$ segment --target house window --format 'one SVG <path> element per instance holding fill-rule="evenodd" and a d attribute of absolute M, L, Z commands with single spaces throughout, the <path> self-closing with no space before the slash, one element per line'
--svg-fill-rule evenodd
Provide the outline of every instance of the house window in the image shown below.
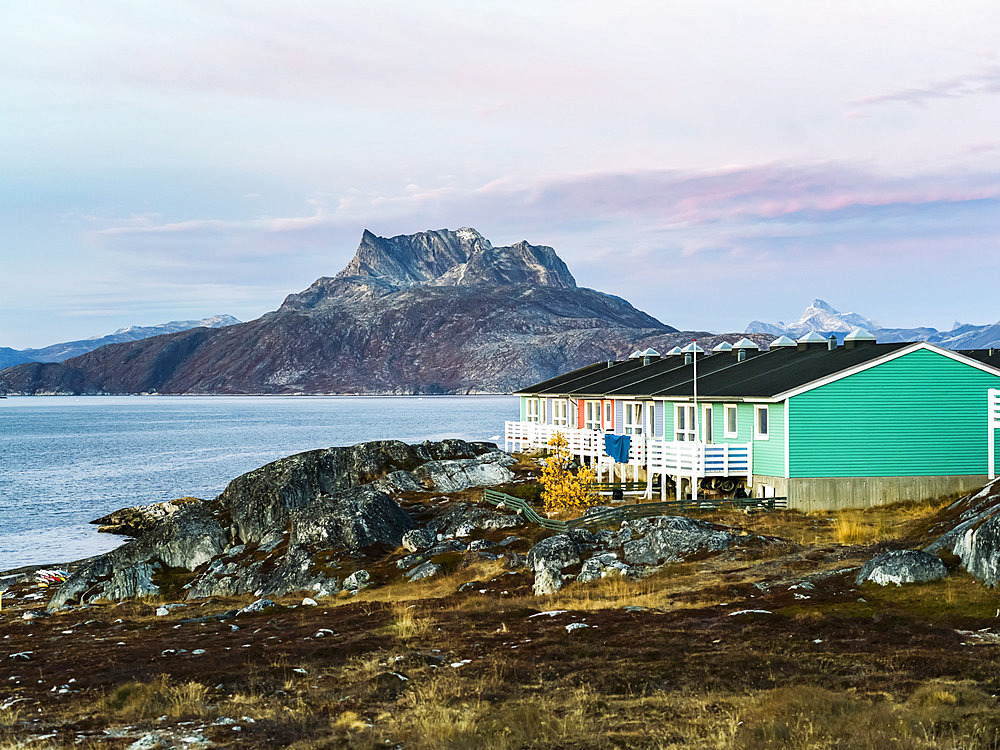
<path fill-rule="evenodd" d="M 586 401 L 584 411 L 585 418 L 584 425 L 584 429 L 599 431 L 602 429 L 602 424 L 601 401 Z"/>
<path fill-rule="evenodd" d="M 754 434 L 754 438 L 758 440 L 767 440 L 769 435 L 768 405 L 759 405 L 755 407 Z"/>
<path fill-rule="evenodd" d="M 713 408 L 710 404 L 703 407 L 703 421 L 702 432 L 703 442 L 708 443 L 713 443 Z"/>
<path fill-rule="evenodd" d="M 604 430 L 608 432 L 614 432 L 615 427 L 614 420 L 614 401 L 608 400 L 603 402 L 604 414 Z"/>
<path fill-rule="evenodd" d="M 695 407 L 691 405 L 676 404 L 675 407 L 675 440 L 680 441 L 695 441 Z"/>
<path fill-rule="evenodd" d="M 738 410 L 736 404 L 732 405 L 727 405 L 724 407 L 725 417 L 725 424 L 724 437 L 729 438 L 734 438 L 738 437 Z"/>
<path fill-rule="evenodd" d="M 525 420 L 528 422 L 539 422 L 539 417 L 538 407 L 539 405 L 539 399 L 535 398 L 530 398 L 525 400 Z"/>
<path fill-rule="evenodd" d="M 539 398 L 538 417 L 538 421 L 543 424 L 547 423 L 546 416 L 546 398 Z"/>
<path fill-rule="evenodd" d="M 553 420 L 553 425 L 560 426 L 567 426 L 567 402 L 563 399 L 557 399 L 552 402 Z"/>
<path fill-rule="evenodd" d="M 643 434 L 643 404 L 639 403 L 624 403 L 624 432 L 628 435 L 639 435 Z"/>

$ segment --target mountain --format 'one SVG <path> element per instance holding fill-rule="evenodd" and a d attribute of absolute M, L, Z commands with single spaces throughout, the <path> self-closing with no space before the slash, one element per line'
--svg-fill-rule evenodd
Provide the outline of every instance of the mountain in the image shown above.
<path fill-rule="evenodd" d="M 883 328 L 875 321 L 854 313 L 841 313 L 824 300 L 815 299 L 805 310 L 799 320 L 793 324 L 779 321 L 775 324 L 755 320 L 750 322 L 745 331 L 749 333 L 762 333 L 775 336 L 786 335 L 797 338 L 811 331 L 827 334 L 833 333 L 845 334 L 857 326 L 872 332 L 880 342 L 887 343 L 914 341 L 927 341 L 949 349 L 974 349 L 1000 346 L 1000 322 L 986 325 L 956 324 L 951 331 L 943 331 L 930 327 L 900 328 Z"/>
<path fill-rule="evenodd" d="M 150 326 L 131 326 L 100 337 L 54 344 L 43 348 L 19 350 L 0 346 L 0 369 L 27 362 L 60 362 L 94 350 L 107 344 L 141 340 L 155 336 L 182 331 L 198 327 L 216 328 L 238 324 L 242 322 L 230 315 L 217 315 L 199 320 L 174 321 Z"/>
<path fill-rule="evenodd" d="M 749 333 L 767 333 L 775 336 L 788 335 L 797 338 L 810 331 L 825 332 L 842 332 L 847 333 L 857 327 L 873 330 L 880 327 L 877 322 L 854 313 L 843 313 L 838 311 L 822 299 L 817 298 L 806 308 L 796 323 L 779 322 L 772 324 L 755 320 L 750 322 L 745 330 Z"/>
<path fill-rule="evenodd" d="M 629 305 L 621 298 L 577 286 L 572 274 L 552 248 L 523 242 L 497 248 L 472 228 L 383 238 L 365 230 L 354 257 L 337 276 L 320 278 L 304 291 L 289 295 L 278 309 L 254 321 L 218 329 L 199 328 L 136 342 L 113 344 L 58 364 L 25 364 L 0 372 L 0 393 L 143 393 L 378 394 L 507 392 L 598 360 L 623 358 L 636 349 L 650 346 L 662 351 L 692 338 Z M 708 346 L 721 338 L 715 337 L 702 340 Z"/>

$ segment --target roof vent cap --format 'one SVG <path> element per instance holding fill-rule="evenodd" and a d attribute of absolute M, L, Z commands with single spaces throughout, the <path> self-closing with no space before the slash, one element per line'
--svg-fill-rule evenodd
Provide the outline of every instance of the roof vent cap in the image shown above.
<path fill-rule="evenodd" d="M 797 339 L 797 343 L 821 343 L 825 345 L 827 344 L 827 340 L 820 334 L 814 331 L 811 331 Z"/>
<path fill-rule="evenodd" d="M 769 349 L 784 348 L 797 348 L 797 342 L 787 336 L 782 335 L 769 344 Z"/>
<path fill-rule="evenodd" d="M 738 350 L 759 350 L 759 346 L 753 341 L 745 337 L 742 338 L 732 345 L 732 348 Z"/>
<path fill-rule="evenodd" d="M 876 338 L 872 333 L 863 328 L 857 327 L 846 336 L 844 340 L 857 342 L 862 341 L 868 341 L 875 342 Z"/>
<path fill-rule="evenodd" d="M 717 345 L 713 348 L 713 352 L 729 352 L 733 350 L 733 345 L 728 342 L 724 341 Z"/>
<path fill-rule="evenodd" d="M 664 356 L 678 356 L 684 353 L 679 346 L 675 346 L 667 352 Z"/>
<path fill-rule="evenodd" d="M 698 345 L 693 340 L 693 342 L 684 347 L 680 352 L 687 353 L 705 353 L 705 350 Z"/>

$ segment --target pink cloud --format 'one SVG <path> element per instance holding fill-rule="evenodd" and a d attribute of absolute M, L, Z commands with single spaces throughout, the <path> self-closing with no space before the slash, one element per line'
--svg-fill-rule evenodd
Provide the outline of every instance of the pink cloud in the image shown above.
<path fill-rule="evenodd" d="M 865 106 L 893 102 L 901 102 L 913 105 L 922 105 L 930 100 L 994 94 L 1000 93 L 1000 66 L 990 64 L 980 72 L 943 79 L 918 86 L 909 87 L 887 92 L 865 96 L 849 103 L 854 106 Z"/>

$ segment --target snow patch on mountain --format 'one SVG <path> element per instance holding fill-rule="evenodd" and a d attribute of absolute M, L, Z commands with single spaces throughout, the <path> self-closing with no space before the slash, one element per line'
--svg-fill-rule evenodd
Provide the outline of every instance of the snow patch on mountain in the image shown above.
<path fill-rule="evenodd" d="M 878 341 L 885 343 L 916 341 L 927 341 L 949 349 L 978 349 L 1000 346 L 1000 322 L 982 325 L 956 323 L 951 331 L 943 331 L 930 327 L 898 328 L 883 328 L 877 321 L 852 312 L 842 313 L 825 301 L 817 298 L 805 310 L 797 322 L 791 323 L 780 321 L 773 323 L 756 320 L 750 322 L 745 330 L 749 333 L 763 333 L 777 337 L 783 335 L 798 338 L 811 331 L 827 334 L 838 334 L 838 338 L 859 326 L 874 334 Z"/>

